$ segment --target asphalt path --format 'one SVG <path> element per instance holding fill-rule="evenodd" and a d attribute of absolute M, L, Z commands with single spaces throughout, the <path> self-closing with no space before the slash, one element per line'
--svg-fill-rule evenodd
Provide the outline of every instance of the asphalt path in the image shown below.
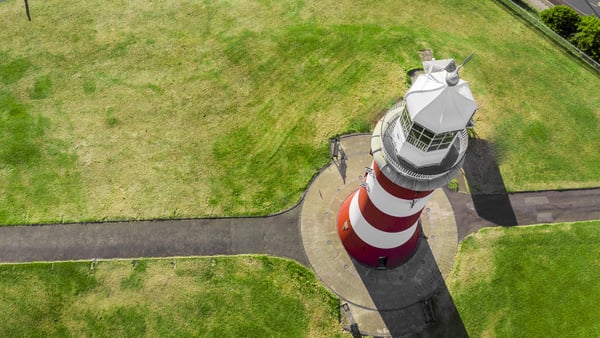
<path fill-rule="evenodd" d="M 600 16 L 600 1 L 596 0 L 551 0 L 552 3 L 556 5 L 566 5 L 574 9 L 580 13 L 580 14 L 594 16 Z"/>
<path fill-rule="evenodd" d="M 18 262 L 153 257 L 247 254 L 267 254 L 290 258 L 308 266 L 299 231 L 299 216 L 302 204 L 275 216 L 242 218 L 217 218 L 66 224 L 11 226 L 0 227 L 0 262 Z M 507 226 L 592 220 L 600 220 L 600 188 L 575 190 L 544 191 L 503 194 L 473 195 L 445 190 L 453 209 L 458 229 L 459 241 L 482 227 Z"/>
<path fill-rule="evenodd" d="M 470 234 L 483 227 L 525 225 L 596 220 L 600 220 L 600 188 L 585 189 L 526 192 L 503 194 L 472 195 L 445 190 L 453 209 L 458 229 L 458 237 L 460 241 Z"/>
<path fill-rule="evenodd" d="M 301 243 L 299 224 L 299 215 L 300 205 L 280 214 L 266 217 L 234 218 L 217 218 L 92 223 L 12 226 L 0 227 L 0 262 L 21 262 L 153 257 L 195 256 L 245 254 L 267 254 L 293 259 L 305 265 L 309 265 Z"/>

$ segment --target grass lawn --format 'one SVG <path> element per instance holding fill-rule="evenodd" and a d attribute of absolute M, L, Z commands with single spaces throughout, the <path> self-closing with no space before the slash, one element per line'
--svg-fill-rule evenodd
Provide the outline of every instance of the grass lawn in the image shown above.
<path fill-rule="evenodd" d="M 416 51 L 431 47 L 437 57 L 463 58 L 475 50 L 478 55 L 461 73 L 470 82 L 480 109 L 477 115 L 477 133 L 494 144 L 507 190 L 600 186 L 600 79 L 493 1 L 229 1 L 180 1 L 132 0 L 80 1 L 52 0 L 30 2 L 33 22 L 26 21 L 22 0 L 0 1 L 0 224 L 93 220 L 260 214 L 278 211 L 297 202 L 312 175 L 328 161 L 327 138 L 343 132 L 366 131 L 387 107 L 407 91 L 406 71 L 420 65 Z M 210 337 L 269 336 L 334 336 L 339 334 L 337 300 L 318 285 L 312 273 L 292 262 L 264 257 L 220 258 L 153 260 L 99 262 L 92 271 L 89 261 L 46 264 L 0 265 L 0 336 L 54 336 L 77 335 L 122 336 L 183 336 L 200 332 Z M 450 287 L 471 335 L 532 336 L 545 334 L 599 336 L 598 245 L 597 222 L 529 228 L 484 230 L 464 242 Z"/>
<path fill-rule="evenodd" d="M 454 269 L 447 282 L 457 307 L 470 335 L 474 337 L 545 337 L 549 335 L 556 337 L 596 337 L 600 336 L 600 266 L 600 231 L 600 221 L 569 223 L 511 228 L 486 228 L 469 237 L 462 242 Z"/>
<path fill-rule="evenodd" d="M 90 262 L 37 263 L 0 266 L 0 337 L 37 336 L 51 337 L 64 336 L 137 337 L 144 336 L 171 337 L 191 336 L 216 337 L 341 337 L 341 329 L 338 322 L 338 300 L 320 285 L 312 272 L 292 261 L 262 256 L 238 256 L 231 257 L 160 259 L 137 260 L 134 267 L 131 261 L 98 261 L 92 270 Z"/>
<path fill-rule="evenodd" d="M 419 65 L 417 50 L 432 47 L 436 56 L 462 58 L 476 50 L 477 56 L 461 74 L 470 81 L 480 109 L 477 115 L 477 132 L 496 146 L 502 173 L 508 190 L 533 189 L 598 185 L 600 175 L 599 78 L 491 1 L 374 1 L 267 1 L 193 2 L 136 0 L 78 1 L 54 0 L 31 2 L 32 22 L 26 20 L 22 1 L 0 1 L 0 154 L 0 224 L 87 220 L 186 217 L 216 215 L 267 214 L 297 203 L 312 175 L 328 161 L 327 138 L 342 132 L 364 130 L 407 89 L 405 71 Z"/>

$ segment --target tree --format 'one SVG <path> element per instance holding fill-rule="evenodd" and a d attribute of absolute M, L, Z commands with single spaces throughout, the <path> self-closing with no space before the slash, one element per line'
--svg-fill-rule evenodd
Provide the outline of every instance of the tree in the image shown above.
<path fill-rule="evenodd" d="M 578 25 L 578 30 L 576 34 L 574 34 L 570 40 L 574 45 L 596 61 L 600 62 L 600 18 L 593 16 L 583 16 Z"/>
<path fill-rule="evenodd" d="M 580 20 L 580 15 L 573 9 L 564 5 L 560 5 L 552 7 L 541 12 L 540 15 L 541 20 L 550 28 L 558 34 L 567 39 L 577 32 L 578 24 Z"/>

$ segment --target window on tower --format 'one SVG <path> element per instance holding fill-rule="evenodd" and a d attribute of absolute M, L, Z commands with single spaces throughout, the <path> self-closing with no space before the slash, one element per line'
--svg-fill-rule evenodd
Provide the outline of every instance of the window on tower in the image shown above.
<path fill-rule="evenodd" d="M 458 131 L 451 131 L 437 134 L 426 128 L 412 121 L 406 107 L 405 107 L 401 116 L 400 121 L 404 133 L 408 142 L 422 151 L 434 151 L 448 148 L 453 142 Z"/>

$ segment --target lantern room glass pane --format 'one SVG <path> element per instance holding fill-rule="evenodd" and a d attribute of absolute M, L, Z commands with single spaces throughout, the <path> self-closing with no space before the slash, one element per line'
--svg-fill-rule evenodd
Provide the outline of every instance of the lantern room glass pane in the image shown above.
<path fill-rule="evenodd" d="M 401 127 L 406 137 L 407 142 L 408 142 L 422 151 L 432 151 L 446 149 L 451 145 L 458 131 L 453 131 L 437 134 L 430 130 L 413 122 L 406 107 L 405 107 L 400 118 Z"/>

